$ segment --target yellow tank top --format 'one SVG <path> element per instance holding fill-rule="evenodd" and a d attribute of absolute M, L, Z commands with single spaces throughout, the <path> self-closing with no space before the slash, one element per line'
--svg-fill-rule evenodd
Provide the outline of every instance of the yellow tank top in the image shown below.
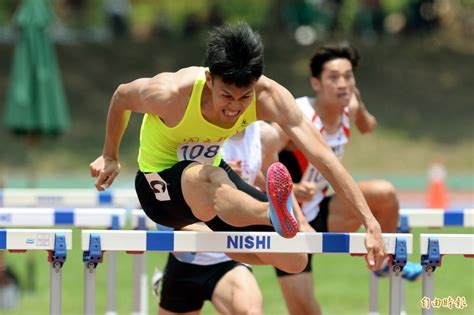
<path fill-rule="evenodd" d="M 193 87 L 192 93 L 182 120 L 174 128 L 167 127 L 156 114 L 145 114 L 142 122 L 140 134 L 140 143 L 138 159 L 139 169 L 143 172 L 158 172 L 170 168 L 179 161 L 186 160 L 193 160 L 206 165 L 219 165 L 221 158 L 220 148 L 225 140 L 246 128 L 249 124 L 256 120 L 256 98 L 254 94 L 250 105 L 231 128 L 222 128 L 206 121 L 201 112 L 201 96 L 205 83 L 205 72 L 206 68 L 202 68 L 198 75 Z"/>

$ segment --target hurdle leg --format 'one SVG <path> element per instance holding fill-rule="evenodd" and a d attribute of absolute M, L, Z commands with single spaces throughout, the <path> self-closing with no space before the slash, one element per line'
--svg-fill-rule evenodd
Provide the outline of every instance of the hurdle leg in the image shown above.
<path fill-rule="evenodd" d="M 427 297 L 428 301 L 432 301 L 434 298 L 434 271 L 432 266 L 423 266 L 422 283 L 422 298 Z M 430 315 L 434 314 L 434 310 L 431 306 L 427 308 L 422 308 L 422 315 Z"/>
<path fill-rule="evenodd" d="M 402 274 L 400 266 L 394 266 L 390 271 L 390 293 L 389 310 L 389 314 L 392 315 L 400 315 L 400 305 L 401 301 L 400 297 L 401 279 L 402 281 L 401 274 Z"/>
<path fill-rule="evenodd" d="M 62 297 L 61 286 L 62 281 L 61 264 L 57 261 L 51 263 L 50 268 L 50 314 L 53 315 L 61 314 Z"/>
<path fill-rule="evenodd" d="M 406 286 L 406 281 L 402 279 L 400 285 L 400 314 L 402 315 L 406 315 L 406 294 L 405 288 Z"/>
<path fill-rule="evenodd" d="M 108 258 L 107 281 L 107 302 L 106 315 L 117 315 L 116 308 L 116 252 L 112 251 L 108 253 Z"/>
<path fill-rule="evenodd" d="M 377 315 L 379 314 L 378 305 L 378 278 L 373 272 L 369 272 L 370 276 L 369 289 L 369 315 Z"/>
<path fill-rule="evenodd" d="M 84 264 L 84 315 L 96 315 L 96 272 L 95 265 L 89 261 Z"/>
<path fill-rule="evenodd" d="M 133 298 L 132 315 L 143 315 L 148 314 L 148 290 L 146 268 L 146 258 L 145 254 L 134 255 L 133 276 Z"/>

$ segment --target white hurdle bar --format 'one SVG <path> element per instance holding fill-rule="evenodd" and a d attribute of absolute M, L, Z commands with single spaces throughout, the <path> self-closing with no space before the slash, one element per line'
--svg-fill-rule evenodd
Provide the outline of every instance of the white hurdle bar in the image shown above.
<path fill-rule="evenodd" d="M 436 268 L 441 266 L 442 255 L 463 255 L 466 257 L 474 258 L 474 234 L 420 234 L 420 251 L 423 268 L 422 289 L 422 300 L 425 299 L 431 303 L 434 298 L 434 272 Z M 430 306 L 422 308 L 422 315 L 434 314 L 434 308 Z"/>
<path fill-rule="evenodd" d="M 399 228 L 399 232 L 404 233 L 409 233 L 411 229 L 416 227 L 431 228 L 456 227 L 474 227 L 474 209 L 433 209 L 429 208 L 409 209 L 400 209 Z M 379 278 L 372 273 L 370 273 L 369 298 L 369 315 L 379 315 L 378 298 L 378 284 Z M 402 314 L 405 314 L 405 284 L 403 281 L 401 286 Z"/>
<path fill-rule="evenodd" d="M 0 191 L 0 207 L 80 207 L 84 208 L 101 207 L 135 208 L 140 205 L 134 189 L 112 189 L 100 192 L 94 189 L 27 189 L 7 188 Z"/>
<path fill-rule="evenodd" d="M 286 239 L 273 232 L 193 232 L 171 231 L 119 231 L 83 230 L 81 237 L 81 247 L 84 252 L 84 272 L 85 276 L 84 309 L 85 314 L 95 314 L 96 303 L 95 298 L 96 287 L 95 282 L 96 265 L 102 261 L 104 251 L 125 251 L 129 253 L 141 254 L 147 251 L 184 252 L 213 252 L 270 253 L 335 253 L 357 255 L 366 255 L 366 250 L 364 245 L 365 233 L 298 233 L 293 239 Z M 412 234 L 384 234 L 383 237 L 387 253 L 393 257 L 393 264 L 390 274 L 390 314 L 400 314 L 400 297 L 401 269 L 406 262 L 408 254 L 412 253 Z"/>
<path fill-rule="evenodd" d="M 69 226 L 84 228 L 99 228 L 120 229 L 124 227 L 126 223 L 126 210 L 119 208 L 0 208 L 0 226 L 5 227 L 46 227 Z M 116 253 L 111 253 L 108 262 L 108 269 L 107 283 L 108 287 L 107 302 L 107 310 L 106 314 L 111 315 L 116 314 Z"/>
<path fill-rule="evenodd" d="M 67 251 L 72 249 L 72 230 L 30 229 L 0 229 L 0 251 L 23 252 L 30 250 L 45 250 L 49 252 L 48 259 L 51 265 L 50 268 L 50 314 L 54 315 L 61 314 L 62 296 L 61 287 L 62 277 L 61 268 L 66 259 Z"/>
<path fill-rule="evenodd" d="M 402 232 L 409 232 L 409 228 L 418 227 L 440 228 L 443 227 L 474 227 L 474 209 L 400 209 L 400 223 L 399 225 Z"/>

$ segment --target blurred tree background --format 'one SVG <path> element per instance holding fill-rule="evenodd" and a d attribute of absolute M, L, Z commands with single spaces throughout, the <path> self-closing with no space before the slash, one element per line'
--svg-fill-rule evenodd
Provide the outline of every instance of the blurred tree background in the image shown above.
<path fill-rule="evenodd" d="M 212 27 L 229 21 L 244 20 L 261 33 L 265 44 L 266 75 L 282 83 L 296 96 L 310 95 L 308 60 L 317 45 L 329 41 L 351 41 L 362 54 L 362 62 L 356 74 L 357 83 L 367 107 L 378 118 L 379 126 L 374 135 L 361 137 L 354 132 L 354 139 L 349 146 L 345 164 L 353 174 L 383 177 L 400 175 L 424 177 L 431 159 L 440 158 L 445 162 L 449 173 L 464 178 L 462 187 L 474 188 L 474 107 L 472 103 L 474 84 L 474 0 L 224 0 L 52 0 L 56 20 L 49 31 L 55 43 L 73 126 L 68 133 L 43 142 L 35 162 L 44 178 L 78 178 L 87 176 L 89 163 L 101 152 L 108 102 L 118 84 L 165 71 L 174 71 L 185 66 L 202 64 L 207 34 Z M 12 20 L 20 0 L 1 0 L 0 5 L 0 115 L 4 115 L 5 92 L 8 86 L 16 35 Z M 25 148 L 21 141 L 2 127 L 0 131 L 0 179 L 6 186 L 25 175 Z M 135 173 L 141 115 L 134 115 L 124 138 L 121 153 L 124 179 Z"/>

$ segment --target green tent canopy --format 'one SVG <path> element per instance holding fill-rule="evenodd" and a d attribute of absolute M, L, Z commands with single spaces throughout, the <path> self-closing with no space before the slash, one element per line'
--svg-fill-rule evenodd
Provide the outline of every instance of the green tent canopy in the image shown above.
<path fill-rule="evenodd" d="M 9 88 L 6 95 L 4 122 L 7 129 L 20 134 L 59 134 L 65 132 L 69 127 L 69 116 L 66 101 L 58 67 L 55 52 L 48 33 L 48 28 L 53 18 L 48 0 L 24 0 L 21 5 L 15 17 L 15 22 L 19 30 L 13 61 Z"/>

